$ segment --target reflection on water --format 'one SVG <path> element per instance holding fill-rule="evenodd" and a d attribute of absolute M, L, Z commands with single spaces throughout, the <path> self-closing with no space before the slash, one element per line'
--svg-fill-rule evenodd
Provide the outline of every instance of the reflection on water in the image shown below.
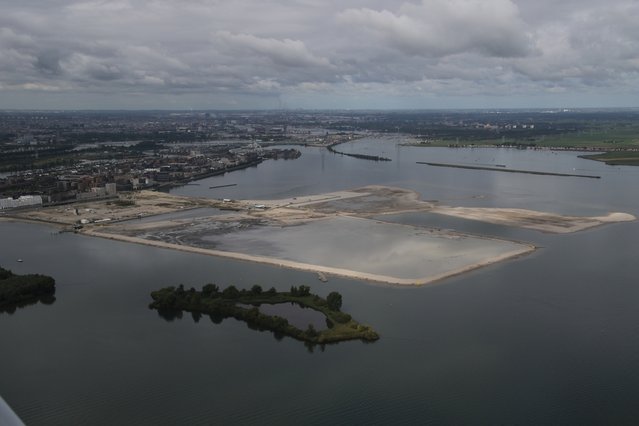
<path fill-rule="evenodd" d="M 317 330 L 322 330 L 327 328 L 327 318 L 323 313 L 310 308 L 305 307 L 293 302 L 289 303 L 281 303 L 271 304 L 265 303 L 257 305 L 246 304 L 238 303 L 237 306 L 247 309 L 251 309 L 257 307 L 260 312 L 266 315 L 273 316 L 278 316 L 287 320 L 292 325 L 301 330 L 306 330 L 310 324 Z"/>
<path fill-rule="evenodd" d="M 336 217 L 311 222 L 300 226 L 280 227 L 261 226 L 223 235 L 205 235 L 201 238 L 219 250 L 271 257 L 305 263 L 402 279 L 417 280 L 449 272 L 494 258 L 525 247 L 518 243 L 485 239 L 464 235 L 445 233 L 430 229 L 349 217 Z"/>
<path fill-rule="evenodd" d="M 306 308 L 294 303 L 281 303 L 277 304 L 262 304 L 258 306 L 259 311 L 270 316 L 279 316 L 288 320 L 290 324 L 304 331 L 309 325 L 313 325 L 314 328 L 319 331 L 327 328 L 325 315 L 322 313 L 312 309 Z"/>
<path fill-rule="evenodd" d="M 312 325 L 317 331 L 325 330 L 328 326 L 327 319 L 323 313 L 299 305 L 295 303 L 287 303 L 252 305 L 240 303 L 236 305 L 242 308 L 249 309 L 257 308 L 261 313 L 271 316 L 278 316 L 286 319 L 290 324 L 299 329 L 304 330 Z M 163 319 L 168 322 L 172 322 L 183 319 L 183 317 L 189 313 L 178 309 L 157 309 L 157 314 Z M 246 323 L 247 327 L 256 331 L 271 331 L 276 341 L 280 341 L 286 336 L 277 331 L 268 330 L 256 325 L 250 323 Z M 229 318 L 233 318 L 232 315 L 227 316 L 219 313 L 206 314 L 213 324 L 222 324 L 225 319 Z M 320 346 L 321 351 L 325 351 L 325 344 L 317 344 L 309 342 L 303 342 L 308 351 L 312 353 L 316 346 Z M 199 312 L 190 312 L 191 317 L 194 323 L 199 323 L 204 315 Z"/>
<path fill-rule="evenodd" d="M 40 303 L 44 305 L 51 305 L 55 303 L 56 299 L 55 295 L 48 294 L 46 295 L 41 295 L 37 297 L 30 300 L 25 300 L 17 303 L 7 304 L 0 306 L 0 313 L 7 313 L 12 316 L 17 310 Z"/>
<path fill-rule="evenodd" d="M 183 311 L 178 309 L 166 309 L 162 308 L 164 309 L 157 309 L 157 312 L 159 316 L 168 322 L 172 322 L 177 319 L 182 319 L 183 315 Z"/>

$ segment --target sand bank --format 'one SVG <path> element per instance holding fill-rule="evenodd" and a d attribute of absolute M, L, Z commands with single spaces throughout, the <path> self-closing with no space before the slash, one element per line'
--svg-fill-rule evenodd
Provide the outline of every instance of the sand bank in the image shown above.
<path fill-rule="evenodd" d="M 442 206 L 433 208 L 430 212 L 439 214 L 501 225 L 520 227 L 550 233 L 572 233 L 609 223 L 633 221 L 637 218 L 631 214 L 621 213 L 610 213 L 604 216 L 583 217 L 573 216 L 567 216 L 523 209 L 491 208 L 451 207 Z"/>

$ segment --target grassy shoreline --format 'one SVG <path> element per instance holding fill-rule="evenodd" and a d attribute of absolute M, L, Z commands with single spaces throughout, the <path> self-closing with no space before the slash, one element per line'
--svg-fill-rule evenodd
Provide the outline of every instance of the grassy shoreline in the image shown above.
<path fill-rule="evenodd" d="M 639 152 L 635 151 L 615 151 L 611 152 L 607 152 L 599 154 L 581 155 L 580 158 L 602 162 L 608 165 L 616 165 L 635 166 L 639 166 Z"/>

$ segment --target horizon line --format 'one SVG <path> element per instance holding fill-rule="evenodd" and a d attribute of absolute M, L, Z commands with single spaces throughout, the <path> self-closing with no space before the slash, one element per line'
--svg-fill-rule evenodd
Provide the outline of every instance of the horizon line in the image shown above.
<path fill-rule="evenodd" d="M 36 108 L 0 108 L 0 113 L 13 112 L 53 112 L 57 113 L 66 112 L 178 112 L 182 113 L 211 112 L 439 112 L 443 111 L 450 112 L 505 111 L 516 111 L 539 112 L 549 111 L 568 112 L 593 111 L 622 111 L 635 110 L 639 111 L 639 106 L 627 107 L 611 107 L 607 106 L 595 107 L 579 107 L 556 106 L 552 107 L 487 107 L 465 108 L 444 107 L 440 108 L 300 108 L 254 108 L 238 109 L 194 108 L 178 108 L 174 109 L 152 108 L 68 108 L 58 109 Z"/>

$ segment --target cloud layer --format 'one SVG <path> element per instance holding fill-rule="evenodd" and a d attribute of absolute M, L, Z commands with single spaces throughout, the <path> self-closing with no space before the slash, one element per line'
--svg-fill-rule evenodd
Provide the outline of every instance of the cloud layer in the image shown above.
<path fill-rule="evenodd" d="M 0 0 L 0 108 L 74 108 L 152 107 L 181 108 L 223 108 L 304 107 L 357 108 L 517 106 L 582 102 L 633 106 L 639 86 L 639 6 L 634 0 L 591 1 L 509 0 L 430 0 L 395 2 L 378 0 L 244 0 L 237 2 L 210 0 L 157 0 L 71 1 Z"/>

